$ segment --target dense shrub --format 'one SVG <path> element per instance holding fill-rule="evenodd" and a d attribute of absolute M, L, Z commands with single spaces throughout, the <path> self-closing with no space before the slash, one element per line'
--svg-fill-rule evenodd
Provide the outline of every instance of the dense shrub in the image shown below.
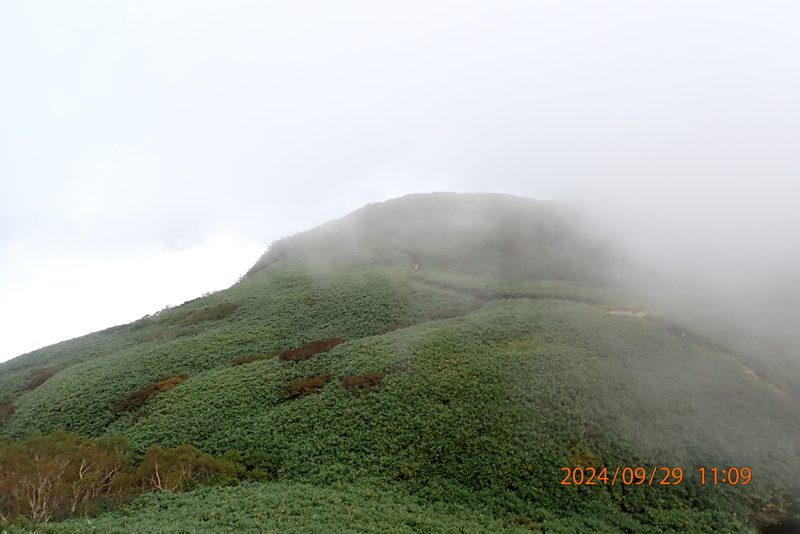
<path fill-rule="evenodd" d="M 593 468 L 597 469 L 600 467 L 597 461 L 595 454 L 586 450 L 580 445 L 576 445 L 570 448 L 571 455 L 570 462 L 570 466 L 574 468 L 580 467 L 581 468 Z"/>
<path fill-rule="evenodd" d="M 50 378 L 61 370 L 57 367 L 50 367 L 40 371 L 35 375 L 33 377 L 26 386 L 26 390 L 34 390 L 40 386 Z"/>
<path fill-rule="evenodd" d="M 429 317 L 434 320 L 439 319 L 445 319 L 458 317 L 462 315 L 460 312 L 452 310 L 442 309 L 437 309 L 430 312 Z"/>
<path fill-rule="evenodd" d="M 298 361 L 307 359 L 318 353 L 328 351 L 337 345 L 345 342 L 345 340 L 341 338 L 330 338 L 328 339 L 315 341 L 307 344 L 301 347 L 284 351 L 279 354 L 279 359 L 283 361 Z"/>
<path fill-rule="evenodd" d="M 118 416 L 123 413 L 136 410 L 146 403 L 152 391 L 151 386 L 147 386 L 133 392 L 125 399 L 117 402 L 113 411 L 114 415 Z"/>
<path fill-rule="evenodd" d="M 53 518 L 84 517 L 100 502 L 117 505 L 142 491 L 178 491 L 206 481 L 223 483 L 237 480 L 244 470 L 225 460 L 218 460 L 191 446 L 181 446 L 166 451 L 153 446 L 135 471 L 127 459 L 130 450 L 125 439 L 116 437 L 92 440 L 60 431 L 45 436 L 30 434 L 17 441 L 0 437 L 0 522 L 22 517 L 38 521 L 47 521 Z"/>
<path fill-rule="evenodd" d="M 37 534 L 123 533 L 128 534 L 216 534 L 220 533 L 253 534 L 355 533 L 376 532 L 406 533 L 415 532 L 453 534 L 468 532 L 474 534 L 531 534 L 532 530 L 519 526 L 506 526 L 507 522 L 479 507 L 438 502 L 427 502 L 402 492 L 360 484 L 341 483 L 329 487 L 294 481 L 271 482 L 268 488 L 261 484 L 242 484 L 235 487 L 203 487 L 191 492 L 177 493 L 159 492 L 143 494 L 126 508 L 87 520 L 75 520 L 38 526 Z M 7 534 L 31 534 L 35 530 L 10 527 Z M 558 529 L 552 532 L 580 532 L 576 530 Z M 582 532 L 598 530 L 586 529 Z"/>
<path fill-rule="evenodd" d="M 540 530 L 541 526 L 535 522 L 528 516 L 515 516 L 513 521 L 506 521 L 506 527 L 519 525 L 525 527 L 530 530 Z"/>
<path fill-rule="evenodd" d="M 236 479 L 240 473 L 234 464 L 225 460 L 218 460 L 190 445 L 184 445 L 170 450 L 163 450 L 157 447 L 153 447 L 149 449 L 142 463 L 136 470 L 136 476 L 140 483 L 143 490 L 158 491 L 168 490 L 174 492 L 186 489 L 193 485 L 213 479 L 224 481 Z"/>
<path fill-rule="evenodd" d="M 180 321 L 181 325 L 186 326 L 209 320 L 216 320 L 221 319 L 230 315 L 239 307 L 233 303 L 224 303 L 214 306 L 206 307 L 190 314 Z"/>
<path fill-rule="evenodd" d="M 347 376 L 342 378 L 342 386 L 349 390 L 354 394 L 358 396 L 362 393 L 368 393 L 380 386 L 383 376 L 378 373 L 363 374 L 365 375 Z"/>
<path fill-rule="evenodd" d="M 290 398 L 298 398 L 310 394 L 323 387 L 331 377 L 332 373 L 329 371 L 323 374 L 313 376 L 306 378 L 293 381 L 288 384 L 285 389 L 285 394 Z"/>
<path fill-rule="evenodd" d="M 403 329 L 408 327 L 412 325 L 409 323 L 402 323 L 402 324 L 386 326 L 378 332 L 380 336 L 394 331 Z"/>
<path fill-rule="evenodd" d="M 182 328 L 177 327 L 171 327 L 154 331 L 150 336 L 151 341 L 159 341 L 163 340 L 172 339 L 179 336 L 183 334 Z"/>
<path fill-rule="evenodd" d="M 252 357 L 244 357 L 236 359 L 232 364 L 232 367 L 243 365 L 254 361 L 270 359 L 278 355 L 282 351 L 276 351 L 271 353 L 263 353 L 257 354 Z"/>
<path fill-rule="evenodd" d="M 243 474 L 243 479 L 259 482 L 268 482 L 276 479 L 282 464 L 281 454 L 266 452 L 267 451 L 255 450 L 243 457 L 241 462 L 247 471 Z"/>
<path fill-rule="evenodd" d="M 174 376 L 171 376 L 160 380 L 154 383 L 155 390 L 150 396 L 147 400 L 151 400 L 153 396 L 158 393 L 168 391 L 174 388 L 178 384 L 186 380 L 187 376 L 185 375 L 178 375 Z"/>
<path fill-rule="evenodd" d="M 102 498 L 118 502 L 135 487 L 130 467 L 124 455 L 126 443 L 121 437 L 92 441 L 59 431 L 48 436 L 30 435 L 19 441 L 0 441 L 0 514 L 5 519 L 22 516 L 30 519 L 48 521 L 54 514 L 78 516 L 85 516 L 94 500 Z"/>
<path fill-rule="evenodd" d="M 232 364 L 232 367 L 235 367 L 256 361 L 260 359 L 257 357 L 252 357 L 250 358 L 244 357 L 236 359 Z"/>
<path fill-rule="evenodd" d="M 149 385 L 132 392 L 127 398 L 117 402 L 113 411 L 116 416 L 126 412 L 137 410 L 159 393 L 171 390 L 177 385 L 187 379 L 187 375 L 177 375 L 163 378 L 162 378 Z"/>
<path fill-rule="evenodd" d="M 4 404 L 0 404 L 0 425 L 2 425 L 5 419 L 9 416 L 14 412 L 16 408 L 13 401 L 14 400 L 10 400 Z"/>

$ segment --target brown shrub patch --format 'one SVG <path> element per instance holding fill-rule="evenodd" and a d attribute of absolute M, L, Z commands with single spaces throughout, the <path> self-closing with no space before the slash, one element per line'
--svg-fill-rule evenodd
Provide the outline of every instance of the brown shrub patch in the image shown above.
<path fill-rule="evenodd" d="M 472 311 L 479 309 L 485 305 L 485 301 L 479 299 L 475 299 L 470 303 L 469 308 Z"/>
<path fill-rule="evenodd" d="M 286 350 L 279 354 L 279 359 L 282 361 L 298 361 L 307 359 L 318 353 L 328 351 L 337 345 L 345 342 L 345 340 L 341 338 L 330 338 L 328 339 L 315 341 L 298 348 Z"/>
<path fill-rule="evenodd" d="M 595 426 L 587 426 L 585 432 L 586 437 L 592 440 L 598 440 L 603 437 L 603 432 L 599 427 Z"/>
<path fill-rule="evenodd" d="M 40 386 L 50 378 L 60 371 L 60 369 L 56 367 L 51 367 L 42 370 L 37 373 L 30 381 L 25 388 L 28 390 L 34 390 Z"/>
<path fill-rule="evenodd" d="M 403 372 L 407 370 L 407 366 L 403 365 L 398 365 L 398 366 L 394 368 L 394 372 Z"/>
<path fill-rule="evenodd" d="M 186 380 L 186 375 L 176 375 L 174 376 L 168 377 L 160 380 L 154 383 L 155 390 L 148 399 L 149 400 L 158 393 L 168 391 L 174 388 L 178 384 Z"/>
<path fill-rule="evenodd" d="M 10 400 L 4 404 L 0 404 L 0 425 L 2 425 L 6 418 L 10 416 L 14 412 L 16 408 L 12 400 Z"/>
<path fill-rule="evenodd" d="M 520 525 L 529 529 L 534 530 L 539 530 L 541 527 L 528 516 L 516 516 L 514 522 L 515 525 Z"/>
<path fill-rule="evenodd" d="M 357 396 L 363 393 L 365 394 L 380 386 L 383 376 L 378 373 L 368 373 L 370 374 L 342 377 L 342 385 L 347 389 Z"/>
<path fill-rule="evenodd" d="M 150 401 L 159 393 L 171 390 L 178 384 L 186 380 L 187 375 L 176 375 L 160 379 L 149 385 L 132 392 L 127 398 L 117 402 L 113 411 L 114 415 L 119 416 L 123 413 L 136 410 L 142 407 L 145 403 Z"/>
<path fill-rule="evenodd" d="M 538 340 L 534 340 L 524 334 L 519 335 L 503 341 L 503 348 L 513 352 L 526 352 L 531 350 L 536 346 L 540 346 L 542 343 Z"/>
<path fill-rule="evenodd" d="M 313 393 L 324 386 L 333 374 L 329 371 L 324 374 L 313 376 L 303 379 L 296 380 L 291 382 L 286 386 L 285 395 L 291 398 L 298 398 Z"/>
<path fill-rule="evenodd" d="M 313 300 L 307 300 L 305 303 L 307 306 L 312 307 L 316 305 L 317 303 L 317 301 Z"/>
<path fill-rule="evenodd" d="M 152 341 L 159 341 L 167 339 L 171 339 L 179 336 L 182 332 L 181 328 L 175 327 L 170 327 L 153 332 L 150 336 Z"/>
<path fill-rule="evenodd" d="M 242 365 L 261 359 L 257 357 L 247 358 L 242 357 L 244 358 L 239 358 L 235 360 L 232 364 L 232 367 L 234 367 Z"/>
<path fill-rule="evenodd" d="M 586 450 L 580 445 L 576 445 L 570 448 L 571 455 L 570 462 L 571 467 L 575 468 L 579 467 L 584 468 L 600 468 L 595 455 L 592 453 Z"/>
<path fill-rule="evenodd" d="M 186 326 L 209 320 L 216 320 L 221 319 L 230 315 L 239 307 L 233 303 L 224 303 L 218 305 L 204 308 L 190 314 L 181 320 L 180 324 Z"/>

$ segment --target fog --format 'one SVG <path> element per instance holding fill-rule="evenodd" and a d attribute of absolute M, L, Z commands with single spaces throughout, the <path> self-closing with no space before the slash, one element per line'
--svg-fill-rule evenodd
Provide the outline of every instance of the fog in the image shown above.
<path fill-rule="evenodd" d="M 728 296 L 783 295 L 800 270 L 800 226 L 795 205 L 800 196 L 800 71 L 800 44 L 795 33 L 800 8 L 795 2 L 612 2 L 351 2 L 71 2 L 3 3 L 0 8 L 0 316 L 3 334 L 0 360 L 64 339 L 130 320 L 234 282 L 274 240 L 338 218 L 366 204 L 420 191 L 494 192 L 561 201 L 587 212 L 594 230 L 617 238 L 633 258 L 661 277 Z"/>

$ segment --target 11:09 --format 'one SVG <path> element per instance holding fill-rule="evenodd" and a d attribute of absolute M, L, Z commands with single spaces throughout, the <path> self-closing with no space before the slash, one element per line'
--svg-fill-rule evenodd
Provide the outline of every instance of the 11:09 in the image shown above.
<path fill-rule="evenodd" d="M 722 484 L 727 483 L 733 485 L 746 485 L 751 481 L 752 475 L 751 469 L 747 467 L 739 468 L 732 467 L 727 469 L 720 469 L 715 467 L 710 469 L 704 468 L 697 468 L 701 475 L 701 484 Z"/>

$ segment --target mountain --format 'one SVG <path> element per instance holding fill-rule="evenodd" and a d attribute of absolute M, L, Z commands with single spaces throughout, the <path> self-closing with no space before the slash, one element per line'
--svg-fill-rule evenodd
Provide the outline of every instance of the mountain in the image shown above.
<path fill-rule="evenodd" d="M 434 193 L 371 204 L 343 218 L 278 241 L 232 287 L 135 321 L 25 354 L 0 366 L 0 450 L 34 430 L 46 434 L 60 430 L 94 439 L 121 435 L 129 443 L 131 462 L 142 462 L 149 449 L 190 445 L 217 458 L 235 459 L 250 473 L 235 485 L 203 485 L 183 493 L 146 493 L 117 510 L 99 511 L 97 517 L 48 524 L 46 532 L 257 532 L 749 532 L 771 528 L 798 512 L 796 478 L 800 471 L 800 371 L 793 347 L 732 326 L 712 303 L 671 306 L 618 275 L 625 260 L 611 244 L 597 239 L 580 215 L 557 204 L 503 195 Z"/>

